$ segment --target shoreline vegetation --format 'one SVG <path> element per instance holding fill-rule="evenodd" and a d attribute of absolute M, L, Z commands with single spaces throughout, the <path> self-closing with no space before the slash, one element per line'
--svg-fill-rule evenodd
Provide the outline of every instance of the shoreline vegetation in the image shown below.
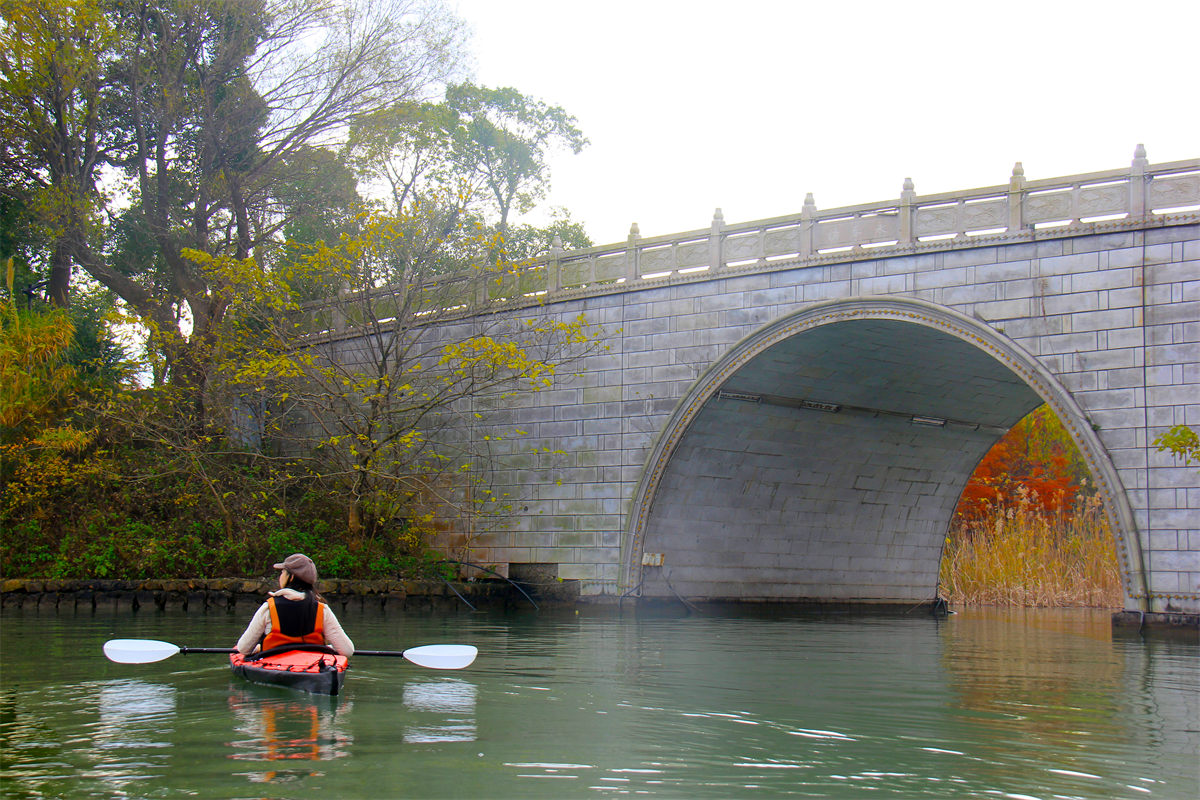
<path fill-rule="evenodd" d="M 951 605 L 1039 607 L 1084 607 L 1121 608 L 1124 600 L 1115 542 L 1096 497 L 1082 498 L 1070 512 L 1050 514 L 1041 509 L 1032 494 L 1021 487 L 1013 498 L 994 506 L 991 515 L 958 522 L 946 541 L 939 579 L 940 593 Z"/>

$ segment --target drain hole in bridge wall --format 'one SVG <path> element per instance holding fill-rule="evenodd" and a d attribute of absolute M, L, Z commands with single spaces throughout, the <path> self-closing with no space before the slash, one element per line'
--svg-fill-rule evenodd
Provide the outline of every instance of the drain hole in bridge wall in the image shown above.
<path fill-rule="evenodd" d="M 550 583 L 557 582 L 559 565 L 555 563 L 510 563 L 508 575 L 511 580 L 529 584 Z"/>

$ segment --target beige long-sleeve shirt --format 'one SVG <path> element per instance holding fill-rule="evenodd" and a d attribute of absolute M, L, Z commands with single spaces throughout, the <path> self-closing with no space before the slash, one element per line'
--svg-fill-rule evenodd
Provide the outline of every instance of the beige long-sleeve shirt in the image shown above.
<path fill-rule="evenodd" d="M 264 636 L 271 630 L 270 610 L 268 604 L 264 602 L 255 613 L 248 626 L 237 642 L 236 649 L 244 655 L 248 655 L 256 649 Z M 331 608 L 327 604 L 324 613 L 323 633 L 326 643 L 341 655 L 350 656 L 354 651 L 354 644 L 344 631 Z M 298 601 L 305 595 L 292 589 L 286 588 L 268 594 Z"/>

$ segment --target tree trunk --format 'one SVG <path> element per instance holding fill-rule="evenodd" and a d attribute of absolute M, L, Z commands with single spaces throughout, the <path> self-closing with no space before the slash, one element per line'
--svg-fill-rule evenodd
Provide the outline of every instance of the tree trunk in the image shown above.
<path fill-rule="evenodd" d="M 55 307 L 66 308 L 70 306 L 71 248 L 65 238 L 59 240 L 52 253 L 48 289 L 47 293 L 50 301 Z"/>

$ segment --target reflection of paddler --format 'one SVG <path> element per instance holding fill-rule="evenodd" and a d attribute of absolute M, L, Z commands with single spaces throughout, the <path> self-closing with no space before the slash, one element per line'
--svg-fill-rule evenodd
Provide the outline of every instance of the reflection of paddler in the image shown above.
<path fill-rule="evenodd" d="M 313 560 L 302 554 L 293 554 L 273 567 L 280 571 L 279 590 L 271 592 L 268 600 L 259 607 L 237 644 L 238 652 L 247 655 L 260 648 L 266 650 L 289 644 L 328 644 L 343 656 L 353 655 L 354 645 L 342 628 L 334 613 L 316 591 L 317 571 Z"/>
<path fill-rule="evenodd" d="M 276 762 L 272 769 L 245 774 L 254 782 L 269 782 L 313 774 L 312 767 L 290 768 L 280 762 L 333 760 L 349 754 L 347 746 L 353 739 L 340 730 L 334 710 L 316 703 L 264 701 L 249 693 L 235 693 L 230 696 L 230 706 L 237 721 L 236 729 L 245 737 L 228 743 L 235 751 L 230 757 L 239 761 Z M 348 704 L 338 707 L 343 711 L 349 709 Z"/>
<path fill-rule="evenodd" d="M 302 707 L 294 706 L 288 707 L 288 711 L 297 712 L 293 717 L 302 724 L 308 722 L 307 736 L 297 738 L 285 738 L 280 732 L 279 708 L 268 705 L 264 710 L 263 733 L 265 748 L 264 758 L 268 760 L 296 759 L 307 760 L 320 760 L 319 733 L 320 722 L 317 710 L 314 706 Z"/>

